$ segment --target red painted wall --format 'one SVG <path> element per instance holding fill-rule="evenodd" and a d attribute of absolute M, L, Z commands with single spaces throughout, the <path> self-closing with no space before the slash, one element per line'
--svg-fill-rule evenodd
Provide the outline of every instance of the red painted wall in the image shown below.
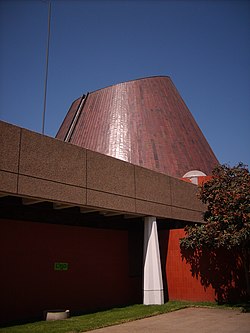
<path fill-rule="evenodd" d="M 185 236 L 184 229 L 169 230 L 168 251 L 166 261 L 166 276 L 168 288 L 168 295 L 170 300 L 179 300 L 202 301 L 215 301 L 215 293 L 212 287 L 210 285 L 206 290 L 202 285 L 199 277 L 193 277 L 191 271 L 191 266 L 186 263 L 185 259 L 182 260 L 179 243 L 179 239 Z"/>
<path fill-rule="evenodd" d="M 4 323 L 14 320 L 41 318 L 45 309 L 68 309 L 72 312 L 77 311 L 84 311 L 118 305 L 141 302 L 141 277 L 129 277 L 128 231 L 121 231 L 67 226 L 7 220 L 0 220 L 0 248 L 1 276 L 0 280 L 1 312 L 0 322 Z M 69 263 L 69 271 L 54 271 L 54 262 Z"/>
<path fill-rule="evenodd" d="M 246 289 L 244 275 L 243 265 L 239 254 L 234 251 L 230 252 L 220 250 L 215 252 L 211 251 L 206 251 L 200 252 L 199 261 L 197 257 L 190 260 L 190 256 L 187 252 L 181 253 L 179 243 L 179 239 L 185 236 L 184 229 L 175 229 L 160 233 L 160 240 L 162 256 L 165 264 L 166 280 L 169 300 L 211 301 L 228 302 L 237 302 L 246 299 Z M 164 260 L 164 250 L 166 254 Z"/>
<path fill-rule="evenodd" d="M 14 320 L 33 319 L 42 319 L 43 311 L 47 309 L 68 309 L 72 312 L 82 312 L 131 303 L 142 303 L 142 281 L 140 269 L 141 261 L 139 253 L 142 248 L 142 241 L 140 233 L 132 233 L 125 230 L 112 230 L 7 220 L 0 219 L 0 263 L 1 267 L 0 284 L 0 323 L 7 323 Z M 232 300 L 244 298 L 245 290 L 242 263 L 236 253 L 204 253 L 196 272 L 181 254 L 179 244 L 179 239 L 184 236 L 184 229 L 159 230 L 159 238 L 164 278 L 165 300 L 172 300 L 210 301 L 222 300 L 229 296 Z M 69 264 L 69 271 L 54 271 L 54 262 L 65 262 Z"/>

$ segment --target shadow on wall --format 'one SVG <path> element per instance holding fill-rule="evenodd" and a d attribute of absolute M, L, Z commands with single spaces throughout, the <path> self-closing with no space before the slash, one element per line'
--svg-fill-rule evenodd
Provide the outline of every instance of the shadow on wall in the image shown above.
<path fill-rule="evenodd" d="M 159 230 L 158 228 L 159 241 L 159 245 L 161 258 L 161 262 L 162 276 L 165 277 L 167 276 L 166 271 L 166 267 L 167 253 L 169 238 L 169 230 Z M 164 302 L 168 302 L 169 301 L 168 286 L 167 282 L 167 278 L 163 278 L 163 284 L 164 298 Z"/>
<path fill-rule="evenodd" d="M 210 286 L 215 290 L 216 300 L 219 303 L 233 303 L 245 301 L 247 300 L 246 287 L 245 283 L 243 263 L 239 252 L 222 250 L 210 251 L 212 250 L 185 250 L 181 249 L 182 261 L 186 260 L 186 263 L 190 265 L 192 276 L 200 280 L 201 283 L 205 290 Z"/>

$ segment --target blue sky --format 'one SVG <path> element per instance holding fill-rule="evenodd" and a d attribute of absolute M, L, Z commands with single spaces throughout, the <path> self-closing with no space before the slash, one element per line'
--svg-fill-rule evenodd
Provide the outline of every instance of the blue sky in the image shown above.
<path fill-rule="evenodd" d="M 55 135 L 72 101 L 85 93 L 114 84 L 143 77 L 158 75 L 169 75 L 189 108 L 220 162 L 233 165 L 240 161 L 250 165 L 250 1 L 209 1 L 119 0 L 114 1 L 102 0 L 52 0 L 51 32 L 46 115 L 45 134 L 51 136 Z M 44 1 L 38 0 L 0 0 L 0 119 L 41 133 L 43 105 L 48 4 Z"/>

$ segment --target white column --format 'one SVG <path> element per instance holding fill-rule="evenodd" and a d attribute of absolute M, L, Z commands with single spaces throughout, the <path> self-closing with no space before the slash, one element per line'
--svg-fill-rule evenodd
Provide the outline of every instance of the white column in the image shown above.
<path fill-rule="evenodd" d="M 144 291 L 143 300 L 143 304 L 147 305 L 154 304 L 164 304 L 164 299 L 163 286 L 161 266 L 159 246 L 158 237 L 156 217 L 145 217 L 144 222 L 144 276 L 143 293 Z"/>

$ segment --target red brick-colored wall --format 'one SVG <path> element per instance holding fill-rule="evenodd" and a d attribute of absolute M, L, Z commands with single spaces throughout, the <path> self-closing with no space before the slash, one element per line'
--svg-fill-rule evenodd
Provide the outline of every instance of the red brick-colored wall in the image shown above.
<path fill-rule="evenodd" d="M 200 186 L 204 183 L 212 179 L 213 176 L 209 175 L 207 176 L 203 176 L 197 177 L 198 179 L 198 185 L 200 185 Z"/>
<path fill-rule="evenodd" d="M 205 290 L 200 281 L 200 277 L 197 278 L 192 276 L 191 269 L 190 265 L 185 262 L 185 259 L 183 259 L 180 251 L 179 240 L 180 238 L 184 237 L 185 234 L 183 229 L 177 229 L 173 230 L 169 230 L 168 248 L 167 252 L 166 263 L 166 276 L 168 288 L 168 292 L 169 300 L 179 300 L 202 301 L 215 301 L 215 292 L 211 286 Z"/>
<path fill-rule="evenodd" d="M 73 313 L 82 312 L 131 303 L 142 303 L 142 281 L 140 269 L 141 261 L 139 253 L 142 248 L 142 235 L 126 230 L 112 230 L 9 220 L 0 219 L 0 253 L 1 273 L 0 280 L 1 312 L 0 323 L 7 323 L 14 320 L 41 319 L 45 309 L 68 309 Z M 172 300 L 209 301 L 222 300 L 228 297 L 232 300 L 244 297 L 245 290 L 242 263 L 235 253 L 203 254 L 199 263 L 196 268 L 182 256 L 179 244 L 179 239 L 184 236 L 184 229 L 159 230 L 159 239 L 164 280 L 165 301 Z M 68 263 L 69 267 L 68 271 L 54 271 L 54 262 Z"/>
<path fill-rule="evenodd" d="M 118 305 L 141 302 L 141 277 L 129 277 L 128 231 L 122 231 L 69 226 L 7 220 L 0 220 L 0 251 L 1 273 L 0 284 L 1 306 L 1 323 L 17 320 L 37 318 L 41 318 L 45 309 L 68 309 L 72 312 L 81 312 Z M 69 267 L 67 271 L 54 271 L 54 262 L 68 263 Z"/>
<path fill-rule="evenodd" d="M 226 251 L 220 250 L 214 251 L 200 251 L 197 256 L 191 256 L 187 251 L 181 252 L 179 243 L 179 239 L 185 236 L 184 229 L 174 229 L 164 233 L 160 233 L 160 238 L 162 257 L 165 264 L 165 270 L 168 294 L 169 300 L 211 301 L 228 302 L 238 302 L 246 299 L 246 289 L 244 275 L 243 264 L 240 255 L 235 251 Z M 166 254 L 163 253 L 164 245 Z"/>

